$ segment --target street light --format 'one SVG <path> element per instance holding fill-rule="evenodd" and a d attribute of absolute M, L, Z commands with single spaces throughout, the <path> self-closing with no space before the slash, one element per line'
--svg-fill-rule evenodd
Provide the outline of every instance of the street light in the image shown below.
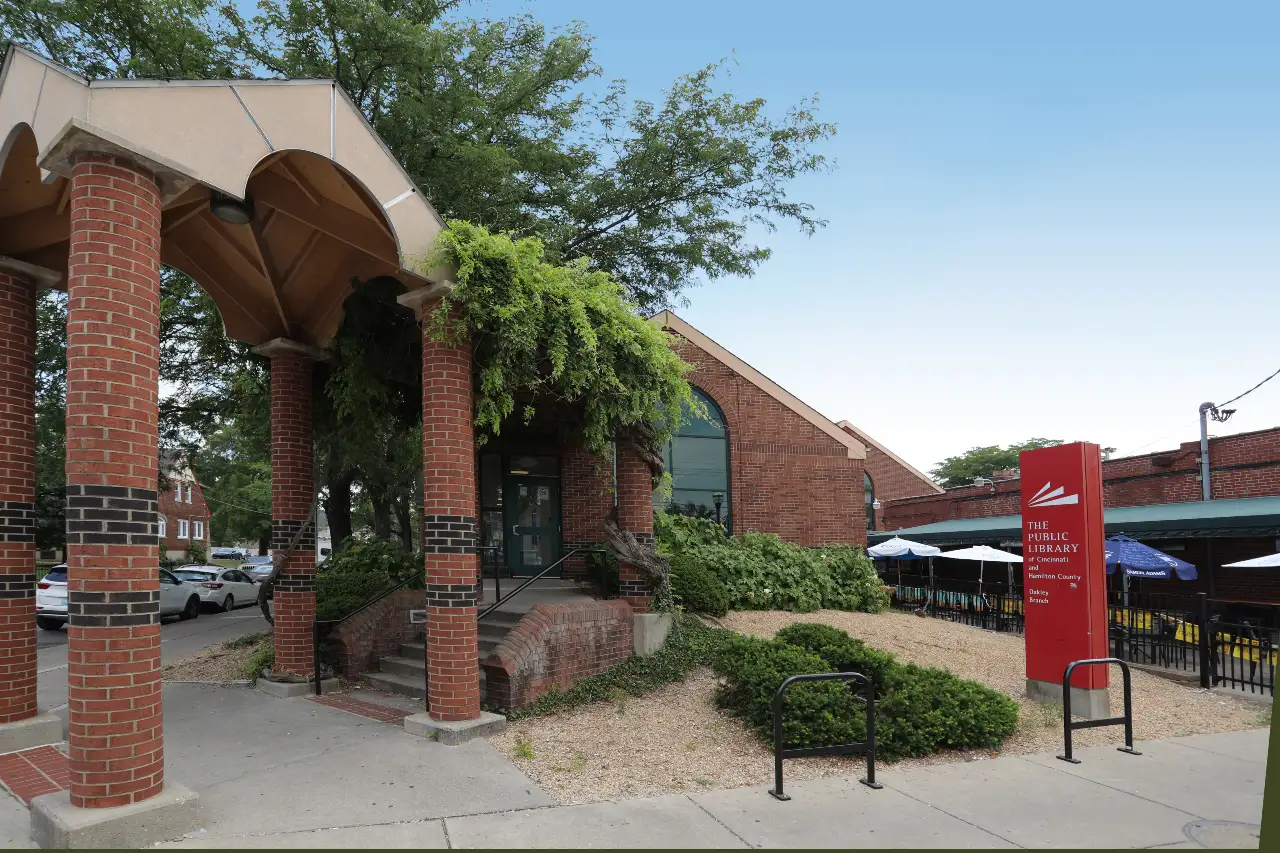
<path fill-rule="evenodd" d="M 725 497 L 723 493 L 719 492 L 715 492 L 712 496 L 713 503 L 715 508 L 715 520 L 717 525 L 721 525 L 721 507 Z"/>

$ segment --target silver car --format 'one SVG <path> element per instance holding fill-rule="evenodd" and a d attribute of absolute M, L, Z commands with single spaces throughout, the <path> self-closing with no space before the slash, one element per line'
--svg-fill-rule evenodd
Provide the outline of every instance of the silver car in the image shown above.
<path fill-rule="evenodd" d="M 270 561 L 265 563 L 245 563 L 238 567 L 243 572 L 259 583 L 264 582 L 271 574 L 273 570 L 273 565 Z"/>
<path fill-rule="evenodd" d="M 56 631 L 68 622 L 67 593 L 67 566 L 62 564 L 53 567 L 45 577 L 38 582 L 36 596 L 36 623 L 41 630 Z M 159 568 L 159 601 L 161 618 L 176 615 L 183 620 L 197 618 L 200 612 L 201 597 L 196 587 L 185 583 L 166 570 Z"/>

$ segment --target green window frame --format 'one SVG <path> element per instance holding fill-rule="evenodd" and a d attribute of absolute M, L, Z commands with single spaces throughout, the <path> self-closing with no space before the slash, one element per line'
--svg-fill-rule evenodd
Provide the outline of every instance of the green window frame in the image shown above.
<path fill-rule="evenodd" d="M 671 477 L 672 487 L 670 498 L 662 505 L 659 493 L 655 493 L 655 505 L 670 512 L 712 519 L 716 518 L 715 495 L 722 495 L 718 518 L 727 531 L 732 531 L 732 505 L 730 443 L 723 411 L 709 395 L 695 387 L 693 394 L 706 407 L 707 417 L 691 417 L 663 448 L 664 464 Z"/>

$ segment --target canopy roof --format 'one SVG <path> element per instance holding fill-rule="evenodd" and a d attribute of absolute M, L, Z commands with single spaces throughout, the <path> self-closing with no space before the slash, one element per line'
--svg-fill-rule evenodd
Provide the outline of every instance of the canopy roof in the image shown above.
<path fill-rule="evenodd" d="M 65 278 L 69 230 L 69 176 L 77 153 L 89 151 L 120 153 L 154 172 L 162 192 L 162 262 L 191 275 L 218 304 L 228 335 L 254 345 L 282 336 L 313 345 L 324 345 L 338 326 L 352 279 L 392 274 L 413 290 L 449 274 L 421 268 L 444 223 L 340 87 L 332 80 L 225 80 L 213 81 L 89 80 L 15 45 L 9 49 L 0 68 L 0 255 L 50 270 L 49 284 Z M 214 193 L 253 201 L 254 218 L 246 225 L 231 225 L 212 214 L 209 201 Z"/>
<path fill-rule="evenodd" d="M 1172 538 L 1280 535 L 1280 496 L 1176 503 L 1143 506 L 1106 508 L 1104 514 L 1106 534 L 1124 533 L 1139 538 Z M 899 530 L 868 535 L 869 542 L 873 543 L 897 536 L 935 545 L 956 545 L 979 544 L 997 541 L 1021 541 L 1021 518 L 1019 514 L 986 518 L 956 519 Z"/>
<path fill-rule="evenodd" d="M 1118 566 L 1128 576 L 1144 578 L 1169 578 L 1175 571 L 1180 580 L 1197 580 L 1197 571 L 1195 566 L 1123 535 L 1118 535 L 1105 539 L 1105 558 L 1106 572 L 1111 575 Z"/>

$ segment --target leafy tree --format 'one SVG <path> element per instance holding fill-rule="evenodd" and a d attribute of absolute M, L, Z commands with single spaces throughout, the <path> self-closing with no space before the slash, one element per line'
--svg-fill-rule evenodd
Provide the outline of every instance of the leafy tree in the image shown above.
<path fill-rule="evenodd" d="M 946 458 L 929 473 L 942 486 L 948 488 L 970 485 L 976 477 L 989 477 L 996 471 L 1019 467 L 1019 455 L 1022 451 L 1060 445 L 1063 441 L 1054 439 L 1032 438 L 1020 443 L 1011 444 L 1005 447 L 995 446 L 975 447 L 960 455 Z"/>
<path fill-rule="evenodd" d="M 39 295 L 37 305 L 36 373 L 36 463 L 37 513 L 36 544 L 39 549 L 62 548 L 65 544 L 65 468 L 66 450 L 65 431 L 66 353 L 66 295 L 56 291 L 44 291 Z"/>

